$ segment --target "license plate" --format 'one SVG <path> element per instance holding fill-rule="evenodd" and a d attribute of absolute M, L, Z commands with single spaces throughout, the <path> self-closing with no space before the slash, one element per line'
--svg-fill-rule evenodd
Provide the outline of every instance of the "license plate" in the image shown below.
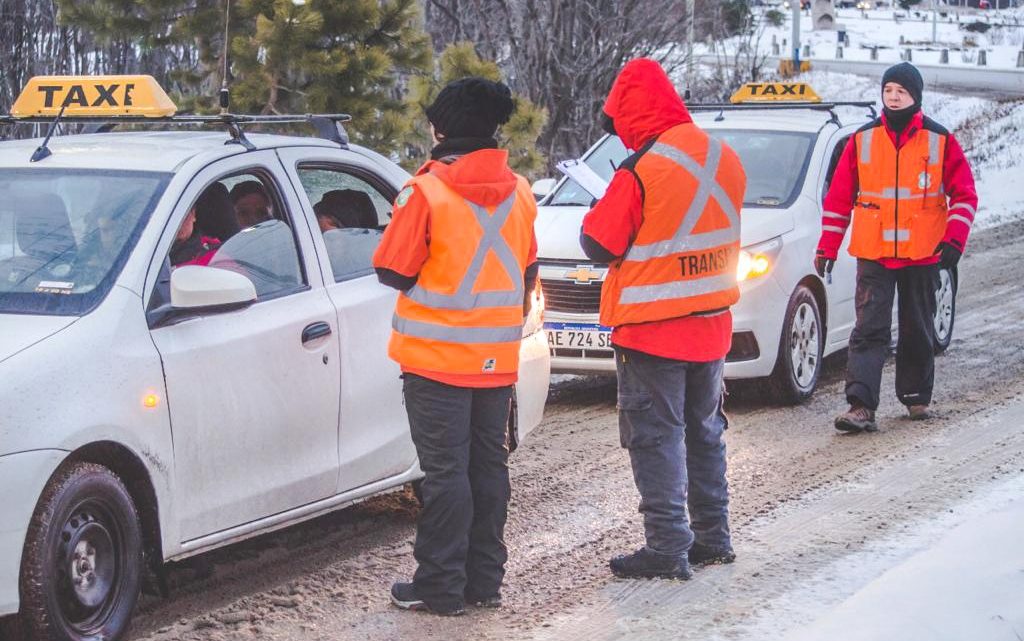
<path fill-rule="evenodd" d="M 567 323 L 548 322 L 544 324 L 550 348 L 602 349 L 607 350 L 612 349 L 611 340 L 611 329 L 597 324 Z"/>

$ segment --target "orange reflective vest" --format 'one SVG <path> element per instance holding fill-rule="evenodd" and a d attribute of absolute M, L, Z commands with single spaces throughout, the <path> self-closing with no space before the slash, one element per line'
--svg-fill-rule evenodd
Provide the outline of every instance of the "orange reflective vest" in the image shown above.
<path fill-rule="evenodd" d="M 947 225 L 947 200 L 943 185 L 943 169 L 946 135 L 926 129 L 917 130 L 898 151 L 881 122 L 857 133 L 859 195 L 855 204 L 849 253 L 853 256 L 866 259 L 897 258 L 916 260 L 930 257 L 945 234 Z"/>
<path fill-rule="evenodd" d="M 709 136 L 693 123 L 685 123 L 667 130 L 641 155 L 633 169 L 644 191 L 643 221 L 631 246 L 622 259 L 611 266 L 602 290 L 600 322 L 609 326 L 656 321 L 727 308 L 738 301 L 737 265 L 740 237 L 740 214 L 746 182 L 745 174 L 737 154 L 724 143 Z"/>
<path fill-rule="evenodd" d="M 536 211 L 535 199 L 526 180 L 520 176 L 514 191 L 496 207 L 486 208 L 465 199 L 436 176 L 428 173 L 413 178 L 408 184 L 421 191 L 430 207 L 430 233 L 429 256 L 420 271 L 415 285 L 399 295 L 393 320 L 393 331 L 389 346 L 389 356 L 406 368 L 458 374 L 516 373 L 518 369 L 523 317 L 524 275 L 532 242 Z"/>

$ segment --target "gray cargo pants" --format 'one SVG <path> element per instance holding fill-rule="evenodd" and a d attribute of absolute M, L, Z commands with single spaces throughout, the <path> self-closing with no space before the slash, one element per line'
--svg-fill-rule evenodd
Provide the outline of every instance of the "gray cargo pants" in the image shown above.
<path fill-rule="evenodd" d="M 714 548 L 731 548 L 728 520 L 728 487 L 726 479 L 726 447 L 722 436 L 728 422 L 722 408 L 724 359 L 703 363 L 667 359 L 616 346 L 619 422 L 621 445 L 629 451 L 635 482 L 641 496 L 639 511 L 643 515 L 647 547 L 659 553 L 673 555 L 686 553 L 695 541 Z"/>

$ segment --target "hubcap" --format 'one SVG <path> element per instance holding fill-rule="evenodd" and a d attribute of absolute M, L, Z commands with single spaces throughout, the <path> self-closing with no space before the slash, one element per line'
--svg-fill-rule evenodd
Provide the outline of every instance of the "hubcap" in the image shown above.
<path fill-rule="evenodd" d="M 936 294 L 936 312 L 934 320 L 935 337 L 941 342 L 945 342 L 948 338 L 952 328 L 954 295 L 952 279 L 948 270 L 943 269 L 939 271 L 940 284 Z"/>
<path fill-rule="evenodd" d="M 59 603 L 66 622 L 77 631 L 87 633 L 105 621 L 116 599 L 124 552 L 119 548 L 121 539 L 116 523 L 105 506 L 93 501 L 85 501 L 76 507 L 71 516 L 67 518 L 61 531 L 58 570 Z"/>
<path fill-rule="evenodd" d="M 790 330 L 790 355 L 794 379 L 798 386 L 805 390 L 813 383 L 818 365 L 820 349 L 820 336 L 817 319 L 814 310 L 810 303 L 801 303 L 794 314 Z"/>

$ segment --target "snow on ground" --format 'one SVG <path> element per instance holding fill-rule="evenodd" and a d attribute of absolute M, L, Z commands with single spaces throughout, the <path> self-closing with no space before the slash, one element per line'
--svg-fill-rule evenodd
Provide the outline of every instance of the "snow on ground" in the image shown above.
<path fill-rule="evenodd" d="M 1024 46 L 1024 8 L 1001 10 L 980 10 L 968 9 L 959 14 L 951 13 L 945 18 L 939 18 L 936 25 L 936 43 L 932 42 L 932 13 L 928 10 L 877 9 L 864 12 L 854 9 L 836 9 L 837 25 L 846 30 L 850 45 L 844 46 L 843 59 L 870 61 L 871 47 L 878 47 L 878 61 L 898 63 L 905 48 L 912 49 L 913 62 L 920 64 L 939 64 L 942 49 L 949 49 L 949 64 L 955 66 L 977 66 L 979 50 L 986 51 L 987 67 L 1004 69 L 1016 67 L 1019 52 Z M 811 59 L 835 59 L 838 38 L 836 30 L 812 30 L 812 16 L 806 11 L 801 15 L 801 43 L 811 47 Z M 774 36 L 783 57 L 790 56 L 791 12 L 780 8 L 786 20 L 780 27 L 767 26 L 755 46 L 763 53 L 770 53 Z M 977 21 L 993 25 L 985 34 L 967 32 L 963 27 Z M 728 51 L 735 51 L 739 38 L 718 45 Z M 694 48 L 697 55 L 715 53 L 707 46 Z"/>
<path fill-rule="evenodd" d="M 890 639 L 905 641 L 951 641 L 963 639 L 1019 640 L 1024 627 L 1024 553 L 1017 540 L 1024 523 L 1024 477 L 1019 476 L 994 486 L 990 490 L 946 513 L 903 526 L 902 532 L 870 542 L 864 549 L 839 560 L 777 596 L 749 623 L 750 634 L 744 639 L 802 641 L 841 639 L 848 641 L 884 641 Z"/>

